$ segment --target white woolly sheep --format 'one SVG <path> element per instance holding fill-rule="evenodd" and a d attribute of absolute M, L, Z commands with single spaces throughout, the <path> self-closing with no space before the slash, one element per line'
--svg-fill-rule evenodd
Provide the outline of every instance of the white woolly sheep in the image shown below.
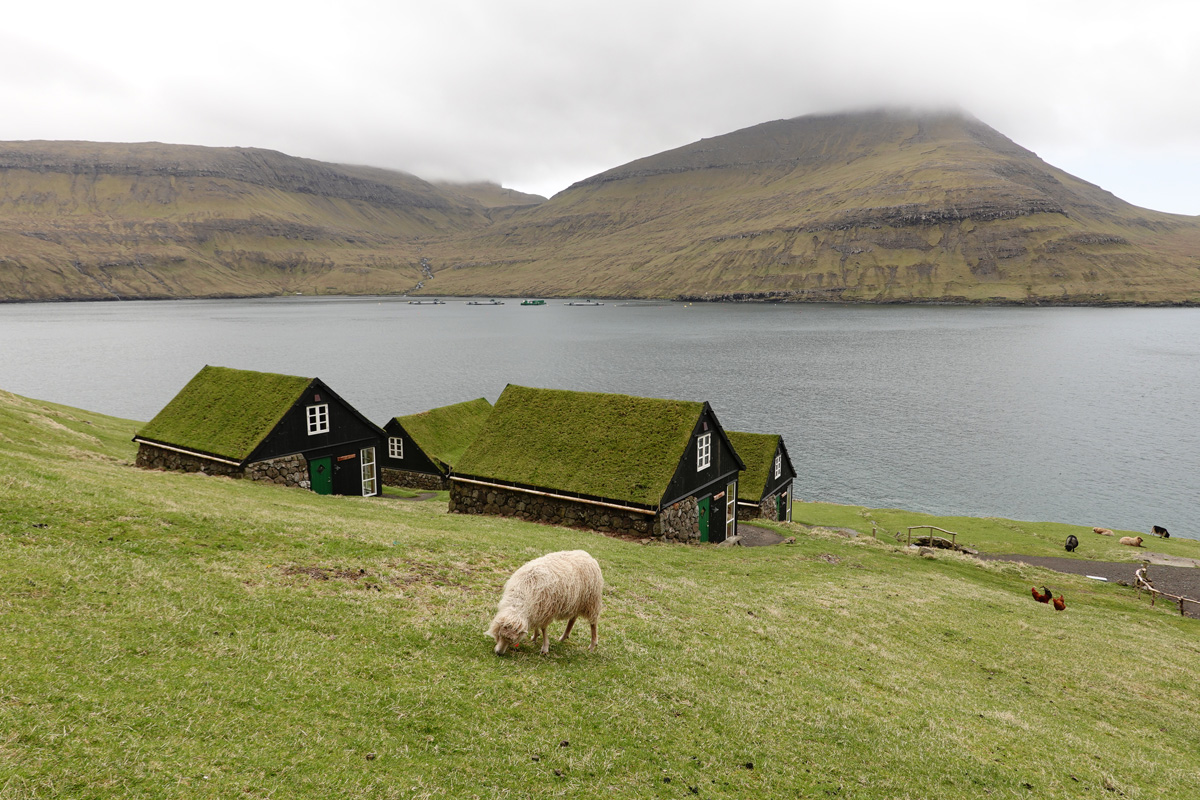
<path fill-rule="evenodd" d="M 1141 547 L 1143 541 L 1142 537 L 1139 536 L 1135 537 L 1121 537 L 1118 542 L 1123 545 L 1127 545 L 1135 547 Z"/>
<path fill-rule="evenodd" d="M 530 561 L 517 569 L 505 584 L 497 612 L 488 630 L 488 635 L 495 638 L 495 653 L 502 656 L 509 647 L 517 648 L 527 634 L 531 634 L 535 643 L 539 635 L 542 641 L 541 654 L 548 654 L 549 646 L 546 628 L 553 621 L 567 618 L 568 622 L 560 641 L 566 640 L 577 618 L 582 616 L 589 621 L 591 630 L 590 652 L 596 649 L 598 619 L 602 605 L 603 579 L 598 562 L 587 551 L 576 550 L 550 553 Z"/>

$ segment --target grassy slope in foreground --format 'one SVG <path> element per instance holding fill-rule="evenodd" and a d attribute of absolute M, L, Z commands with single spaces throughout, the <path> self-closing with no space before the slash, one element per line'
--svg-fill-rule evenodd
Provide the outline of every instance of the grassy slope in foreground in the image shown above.
<path fill-rule="evenodd" d="M 1136 600 L 1129 590 L 1011 564 L 985 564 L 954 554 L 924 559 L 883 543 L 812 533 L 796 524 L 796 545 L 754 549 L 634 545 L 579 531 L 446 514 L 441 506 L 392 500 L 330 497 L 231 480 L 133 469 L 132 423 L 0 393 L 0 796 L 118 797 L 747 797 L 974 798 L 982 796 L 1192 798 L 1200 779 L 1197 622 Z M 483 633 L 507 575 L 520 563 L 545 551 L 581 547 L 600 558 L 608 583 L 599 652 L 588 655 L 582 634 L 541 657 L 529 649 L 497 659 Z M 945 523 L 982 547 L 1060 555 L 1062 526 L 968 519 Z M 845 507 L 797 506 L 798 519 L 815 513 L 869 532 L 872 512 Z M 1028 597 L 1033 582 L 1063 591 L 1070 607 L 1060 614 Z M 1196 555 L 1196 542 L 1150 542 L 1168 552 Z"/>

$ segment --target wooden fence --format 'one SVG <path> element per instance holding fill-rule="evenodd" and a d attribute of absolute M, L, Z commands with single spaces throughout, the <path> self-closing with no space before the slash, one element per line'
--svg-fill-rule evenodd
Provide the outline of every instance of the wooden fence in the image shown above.
<path fill-rule="evenodd" d="M 1200 601 L 1183 596 L 1172 595 L 1156 589 L 1147 578 L 1148 563 L 1144 565 L 1135 572 L 1135 581 L 1138 591 L 1139 599 L 1143 589 L 1149 593 L 1151 598 L 1151 605 L 1154 606 L 1158 595 L 1176 602 L 1179 606 L 1181 615 L 1185 615 L 1185 603 L 1191 603 L 1200 607 Z"/>

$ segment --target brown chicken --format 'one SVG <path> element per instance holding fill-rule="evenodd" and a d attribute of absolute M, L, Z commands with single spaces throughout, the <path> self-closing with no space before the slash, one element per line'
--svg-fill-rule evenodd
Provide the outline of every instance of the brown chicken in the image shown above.
<path fill-rule="evenodd" d="M 1042 589 L 1044 593 L 1039 592 L 1036 587 L 1031 587 L 1032 598 L 1041 603 L 1049 603 L 1053 596 L 1047 587 L 1043 586 Z"/>
<path fill-rule="evenodd" d="M 1065 609 L 1065 602 L 1064 598 L 1060 595 L 1059 597 L 1053 599 L 1053 605 L 1056 610 L 1061 611 Z"/>

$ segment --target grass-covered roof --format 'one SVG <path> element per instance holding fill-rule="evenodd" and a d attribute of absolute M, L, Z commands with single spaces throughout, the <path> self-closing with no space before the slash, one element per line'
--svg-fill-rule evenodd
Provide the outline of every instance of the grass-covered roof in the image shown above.
<path fill-rule="evenodd" d="M 137 432 L 138 438 L 243 462 L 279 422 L 314 379 L 219 367 L 205 366 L 153 419 Z"/>
<path fill-rule="evenodd" d="M 444 472 L 444 465 L 454 466 L 478 433 L 492 410 L 492 405 L 484 397 L 473 400 L 450 405 L 410 415 L 395 418 L 395 422 L 401 426 L 426 455 L 440 462 L 439 467 Z"/>
<path fill-rule="evenodd" d="M 730 441 L 746 468 L 739 474 L 739 497 L 747 501 L 757 501 L 761 500 L 769 479 L 773 473 L 774 459 L 780 443 L 780 435 L 725 431 Z"/>
<path fill-rule="evenodd" d="M 454 467 L 456 473 L 546 489 L 657 507 L 663 498 L 706 404 L 621 395 L 542 389 L 508 385 L 481 430 Z"/>

